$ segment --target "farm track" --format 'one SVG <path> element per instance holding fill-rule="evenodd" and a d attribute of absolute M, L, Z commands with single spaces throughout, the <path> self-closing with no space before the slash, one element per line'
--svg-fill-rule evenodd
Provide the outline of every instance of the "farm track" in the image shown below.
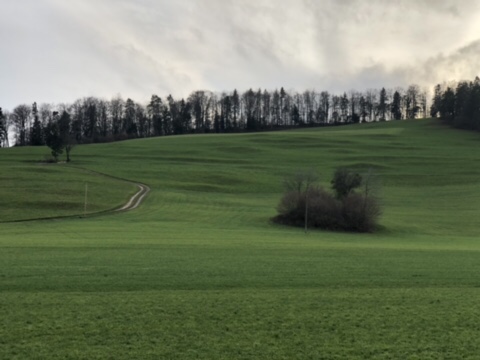
<path fill-rule="evenodd" d="M 138 187 L 139 190 L 132 196 L 130 198 L 127 203 L 123 206 L 84 215 L 80 214 L 74 215 L 61 216 L 38 218 L 27 219 L 7 221 L 0 221 L 0 223 L 9 223 L 30 222 L 34 221 L 55 220 L 74 218 L 82 217 L 82 218 L 115 213 L 120 212 L 125 212 L 133 210 L 139 207 L 146 197 L 150 191 L 150 187 L 145 184 L 118 177 L 117 177 L 92 170 L 74 166 L 69 166 L 69 167 L 82 171 L 91 173 L 98 176 L 115 179 L 121 181 L 129 183 Z"/>
<path fill-rule="evenodd" d="M 150 189 L 148 186 L 140 183 L 136 183 L 139 189 L 139 191 L 131 197 L 129 201 L 122 207 L 115 210 L 113 211 L 128 211 L 136 209 L 142 202 L 148 193 L 149 193 Z"/>
<path fill-rule="evenodd" d="M 115 208 L 110 210 L 103 211 L 97 214 L 111 213 L 118 212 L 124 212 L 133 210 L 139 207 L 147 195 L 150 191 L 150 187 L 145 184 L 133 181 L 123 178 L 110 175 L 96 171 L 79 167 L 70 166 L 73 168 L 88 172 L 98 176 L 105 177 L 129 183 L 138 187 L 139 189 L 129 200 L 126 204 L 119 208 Z M 94 213 L 89 215 L 95 215 Z"/>

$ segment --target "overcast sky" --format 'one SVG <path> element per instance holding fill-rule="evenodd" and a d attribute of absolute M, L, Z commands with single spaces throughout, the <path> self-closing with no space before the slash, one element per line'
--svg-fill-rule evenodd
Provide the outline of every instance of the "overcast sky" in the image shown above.
<path fill-rule="evenodd" d="M 429 87 L 438 82 L 460 79 L 472 79 L 480 73 L 480 0 L 165 0 L 0 0 L 0 106 L 10 110 L 20 103 L 71 102 L 80 97 L 91 96 L 110 98 L 118 94 L 142 102 L 147 102 L 151 95 L 182 97 L 195 90 L 206 89 L 214 91 L 255 88 L 275 89 L 281 87 L 302 91 L 308 89 L 339 91 L 357 89 L 404 86 L 413 83 Z"/>

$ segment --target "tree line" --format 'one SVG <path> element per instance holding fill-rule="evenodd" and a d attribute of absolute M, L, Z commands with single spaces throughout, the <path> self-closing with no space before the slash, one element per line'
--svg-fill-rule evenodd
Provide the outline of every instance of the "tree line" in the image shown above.
<path fill-rule="evenodd" d="M 453 126 L 460 128 L 480 131 L 480 78 L 477 76 L 474 81 L 462 81 L 455 85 L 437 84 L 434 89 L 434 95 L 430 113 L 432 117 L 439 117 L 443 119 Z"/>
<path fill-rule="evenodd" d="M 308 90 L 302 93 L 287 91 L 283 88 L 272 91 L 250 89 L 242 93 L 236 90 L 219 94 L 208 91 L 194 91 L 188 98 L 176 100 L 170 95 L 165 99 L 153 94 L 148 104 L 141 104 L 129 98 L 125 100 L 118 96 L 108 100 L 92 97 L 80 99 L 71 104 L 45 104 L 19 105 L 10 112 L 0 112 L 0 145 L 32 146 L 44 145 L 57 139 L 66 139 L 70 143 L 86 143 L 105 142 L 137 138 L 194 133 L 220 133 L 267 130 L 308 126 L 319 126 L 404 119 L 427 115 L 427 92 L 416 85 L 411 85 L 405 90 L 400 88 L 394 89 L 367 90 L 363 92 L 353 91 L 339 95 L 323 91 Z M 14 144 L 8 144 L 9 129 L 13 130 Z"/>

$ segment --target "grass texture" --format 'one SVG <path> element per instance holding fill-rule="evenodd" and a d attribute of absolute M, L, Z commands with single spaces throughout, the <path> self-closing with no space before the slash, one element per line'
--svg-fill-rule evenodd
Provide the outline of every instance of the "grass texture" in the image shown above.
<path fill-rule="evenodd" d="M 92 212 L 118 207 L 136 191 L 131 184 L 78 169 L 83 168 L 150 185 L 152 191 L 139 209 L 129 212 L 81 218 L 0 224 L 0 359 L 434 359 L 476 359 L 480 351 L 480 241 L 478 230 L 480 206 L 479 134 L 451 130 L 430 119 L 342 127 L 248 134 L 166 137 L 77 147 L 72 154 L 73 165 L 38 165 L 47 148 L 0 149 L 0 221 L 82 214 L 85 181 L 91 189 Z M 336 167 L 345 166 L 363 171 L 371 168 L 379 175 L 384 209 L 380 231 L 374 234 L 359 234 L 312 231 L 305 235 L 302 231 L 270 223 L 282 191 L 282 177 L 302 168 L 316 168 L 326 187 Z"/>

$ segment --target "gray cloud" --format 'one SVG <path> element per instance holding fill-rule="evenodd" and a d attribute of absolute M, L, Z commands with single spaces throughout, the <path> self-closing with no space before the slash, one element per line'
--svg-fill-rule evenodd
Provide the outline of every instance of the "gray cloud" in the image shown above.
<path fill-rule="evenodd" d="M 387 2 L 382 0 L 245 0 L 241 1 L 225 0 L 19 0 L 2 4 L 2 20 L 0 24 L 0 106 L 11 108 L 19 103 L 72 101 L 78 97 L 93 95 L 110 98 L 118 93 L 145 102 L 151 94 L 183 96 L 196 89 L 221 90 L 281 87 L 302 90 L 313 88 L 337 91 L 378 87 L 405 86 L 413 82 L 426 87 L 445 80 L 472 78 L 479 73 L 480 27 L 480 2 L 473 0 L 400 0 Z"/>

